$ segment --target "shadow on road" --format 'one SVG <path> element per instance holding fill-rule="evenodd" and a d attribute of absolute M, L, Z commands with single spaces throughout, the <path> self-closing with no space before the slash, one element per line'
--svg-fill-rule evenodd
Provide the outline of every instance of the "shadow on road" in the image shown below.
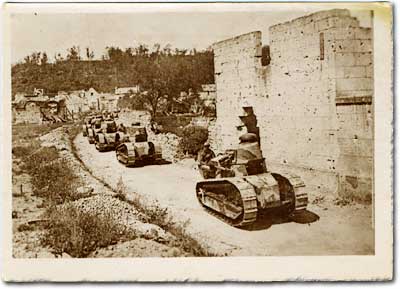
<path fill-rule="evenodd" d="M 163 159 L 155 161 L 154 165 L 155 164 L 156 165 L 165 165 L 173 163 L 170 161 L 164 160 L 166 159 Z"/>
<path fill-rule="evenodd" d="M 272 225 L 288 223 L 293 222 L 303 224 L 309 224 L 317 221 L 321 218 L 316 214 L 307 210 L 303 210 L 295 213 L 288 217 L 287 214 L 281 210 L 275 209 L 276 210 L 271 210 L 267 212 L 261 212 L 258 216 L 256 222 L 246 227 L 240 229 L 251 231 L 264 230 L 269 229 Z"/>

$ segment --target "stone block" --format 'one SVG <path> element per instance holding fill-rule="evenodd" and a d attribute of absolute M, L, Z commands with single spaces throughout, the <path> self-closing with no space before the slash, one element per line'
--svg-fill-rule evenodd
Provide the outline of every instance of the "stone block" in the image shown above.
<path fill-rule="evenodd" d="M 372 52 L 372 41 L 369 39 L 365 39 L 361 40 L 355 40 L 354 43 L 354 51 L 357 52 Z"/>
<path fill-rule="evenodd" d="M 338 78 L 336 84 L 336 88 L 339 92 L 342 91 L 360 90 L 361 91 L 368 90 L 372 90 L 373 82 L 371 78 L 347 78 L 341 79 L 343 78 Z"/>
<path fill-rule="evenodd" d="M 326 30 L 332 26 L 330 26 L 331 24 L 330 19 L 326 18 L 327 19 L 323 19 L 316 22 L 316 25 L 317 31 L 322 31 Z"/>
<path fill-rule="evenodd" d="M 335 62 L 336 66 L 344 67 L 345 66 L 352 66 L 356 65 L 357 57 L 358 56 L 353 53 L 346 53 L 340 52 L 335 54 Z"/>
<path fill-rule="evenodd" d="M 365 39 L 372 39 L 372 32 L 371 28 L 356 28 L 355 31 L 355 39 L 360 39 L 364 40 Z"/>
<path fill-rule="evenodd" d="M 355 32 L 353 29 L 349 29 L 339 28 L 337 29 L 336 29 L 332 32 L 333 34 L 333 38 L 336 40 L 353 39 L 355 39 Z"/>
<path fill-rule="evenodd" d="M 366 77 L 370 77 L 373 78 L 373 72 L 374 74 L 373 69 L 372 63 L 371 65 L 365 66 L 366 73 Z"/>
<path fill-rule="evenodd" d="M 343 78 L 355 78 L 366 77 L 366 71 L 365 66 L 355 66 L 351 67 L 344 67 L 344 74 Z"/>
<path fill-rule="evenodd" d="M 361 52 L 357 53 L 354 53 L 354 56 L 355 60 L 354 65 L 361 66 L 363 65 L 366 66 L 372 65 L 373 61 L 372 54 L 371 52 Z"/>
<path fill-rule="evenodd" d="M 367 90 L 342 90 L 337 92 L 336 97 L 339 98 L 346 97 L 350 98 L 357 97 L 371 97 L 373 94 L 373 90 L 371 89 Z"/>

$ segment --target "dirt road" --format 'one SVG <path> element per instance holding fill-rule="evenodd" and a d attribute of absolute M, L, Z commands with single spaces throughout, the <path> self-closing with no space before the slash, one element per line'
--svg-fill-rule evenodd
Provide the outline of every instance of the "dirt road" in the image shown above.
<path fill-rule="evenodd" d="M 188 221 L 188 232 L 195 238 L 210 248 L 212 252 L 232 256 L 281 255 L 331 255 L 374 254 L 374 231 L 371 225 L 371 206 L 355 205 L 349 205 L 342 207 L 336 205 L 329 199 L 316 202 L 308 207 L 309 212 L 300 218 L 302 222 L 306 219 L 312 223 L 283 222 L 269 217 L 265 217 L 249 230 L 235 228 L 226 224 L 205 212 L 198 203 L 194 193 L 196 181 L 200 179 L 198 172 L 193 169 L 188 161 L 183 164 L 156 165 L 139 168 L 127 168 L 118 162 L 115 157 L 115 152 L 98 153 L 94 146 L 90 144 L 80 133 L 74 141 L 75 146 L 81 159 L 94 175 L 115 188 L 120 176 L 130 192 L 137 192 L 149 204 L 156 201 L 163 207 L 168 207 L 175 221 L 183 223 Z M 311 201 L 315 200 L 318 193 L 312 193 Z"/>

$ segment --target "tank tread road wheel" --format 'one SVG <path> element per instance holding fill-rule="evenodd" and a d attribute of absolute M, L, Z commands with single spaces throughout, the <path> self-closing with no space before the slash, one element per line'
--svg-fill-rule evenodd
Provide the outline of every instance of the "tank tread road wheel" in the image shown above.
<path fill-rule="evenodd" d="M 255 222 L 257 218 L 257 213 L 258 211 L 256 194 L 252 185 L 248 183 L 242 179 L 231 179 L 227 180 L 220 180 L 216 182 L 228 183 L 238 191 L 240 195 L 242 202 L 242 206 L 243 211 L 237 219 L 233 219 L 215 210 L 204 204 L 202 199 L 205 194 L 205 190 L 201 188 L 201 184 L 206 184 L 207 181 L 199 183 L 197 189 L 197 195 L 198 199 L 202 206 L 207 212 L 225 222 L 233 226 L 238 227 L 243 227 Z M 214 179 L 208 183 L 216 184 Z"/>

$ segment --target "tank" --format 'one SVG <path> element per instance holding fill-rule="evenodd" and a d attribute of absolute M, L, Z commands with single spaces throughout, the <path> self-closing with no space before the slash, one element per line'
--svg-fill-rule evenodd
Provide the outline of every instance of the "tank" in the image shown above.
<path fill-rule="evenodd" d="M 101 130 L 95 134 L 95 146 L 98 151 L 103 152 L 108 151 L 115 150 L 117 146 L 121 143 L 128 141 L 129 136 L 123 131 L 120 131 L 115 121 L 113 120 L 104 120 L 101 125 Z"/>
<path fill-rule="evenodd" d="M 162 160 L 162 152 L 161 147 L 147 140 L 147 132 L 145 127 L 139 126 L 135 126 L 128 129 L 129 133 L 129 141 L 119 144 L 116 148 L 116 156 L 117 160 L 123 164 L 128 167 L 135 167 L 147 165 L 156 163 Z"/>
<path fill-rule="evenodd" d="M 196 183 L 196 196 L 201 205 L 211 214 L 236 227 L 245 227 L 255 222 L 260 213 L 277 208 L 288 216 L 307 208 L 308 200 L 305 185 L 299 176 L 288 173 L 269 172 L 259 144 L 259 136 L 253 131 L 260 132 L 253 127 L 250 133 L 246 132 L 239 137 L 240 141 L 237 148 L 230 149 L 210 160 L 207 166 L 199 165 L 199 170 L 202 176 L 208 176 L 205 180 Z"/>
<path fill-rule="evenodd" d="M 90 144 L 94 144 L 96 139 L 96 134 L 101 131 L 102 127 L 101 127 L 103 120 L 104 119 L 100 116 L 93 118 L 90 122 L 90 127 L 87 132 L 88 141 Z"/>
<path fill-rule="evenodd" d="M 88 136 L 88 130 L 91 129 L 92 124 L 92 120 L 97 119 L 95 118 L 102 120 L 102 116 L 98 115 L 90 115 L 86 117 L 85 116 L 84 122 L 82 126 L 82 128 L 83 136 L 86 137 Z"/>

